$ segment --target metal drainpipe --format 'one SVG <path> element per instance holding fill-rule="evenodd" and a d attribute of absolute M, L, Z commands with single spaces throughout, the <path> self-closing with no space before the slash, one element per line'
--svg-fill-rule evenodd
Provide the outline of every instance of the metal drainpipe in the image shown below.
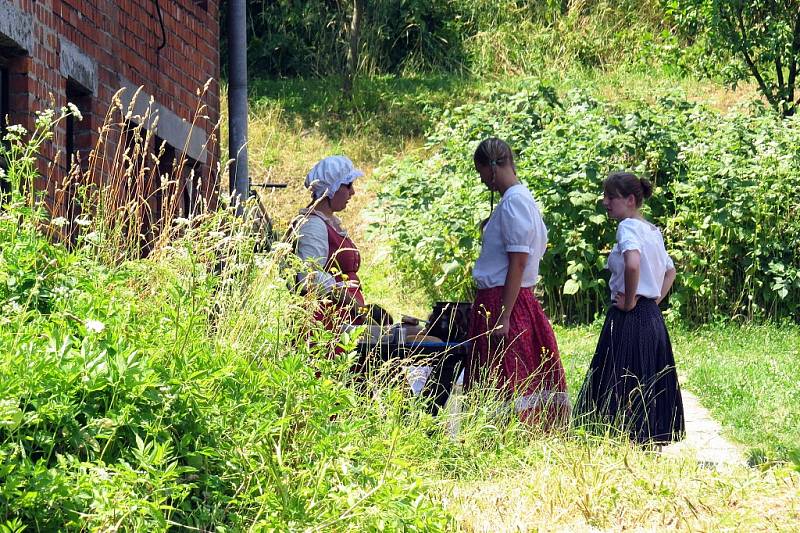
<path fill-rule="evenodd" d="M 244 203 L 249 198 L 250 186 L 248 168 L 247 137 L 248 115 L 247 86 L 246 0 L 229 0 L 228 5 L 229 72 L 229 89 L 228 94 L 229 116 L 229 156 L 232 161 L 230 169 L 230 188 L 237 215 L 243 214 Z"/>

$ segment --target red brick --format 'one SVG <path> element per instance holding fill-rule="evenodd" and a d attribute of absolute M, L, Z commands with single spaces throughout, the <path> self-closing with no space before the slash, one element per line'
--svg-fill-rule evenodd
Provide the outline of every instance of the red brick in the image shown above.
<path fill-rule="evenodd" d="M 181 0 L 161 3 L 167 39 L 165 48 L 156 52 L 162 40 L 162 31 L 153 2 L 141 0 L 66 0 L 51 2 L 34 2 L 30 0 L 21 0 L 15 3 L 21 10 L 33 14 L 35 42 L 31 57 L 10 61 L 10 100 L 12 121 L 31 127 L 33 122 L 33 111 L 66 102 L 66 83 L 60 71 L 60 40 L 65 37 L 94 60 L 97 66 L 98 94 L 93 96 L 76 139 L 76 149 L 85 152 L 96 142 L 96 131 L 121 83 L 120 73 L 133 83 L 144 85 L 147 92 L 156 96 L 158 102 L 186 120 L 192 120 L 199 101 L 195 91 L 208 79 L 218 75 L 218 1 L 209 0 L 207 11 L 196 5 L 193 0 Z M 64 151 L 65 131 L 60 127 L 51 143 L 43 147 L 39 170 L 52 181 L 60 178 L 66 163 L 63 152 L 57 165 L 51 165 L 58 151 Z M 215 122 L 219 115 L 219 91 L 215 82 L 203 99 L 208 106 L 207 113 Z M 213 155 L 202 174 L 206 176 L 217 155 Z M 44 189 L 51 189 L 53 184 L 43 180 L 39 185 Z"/>

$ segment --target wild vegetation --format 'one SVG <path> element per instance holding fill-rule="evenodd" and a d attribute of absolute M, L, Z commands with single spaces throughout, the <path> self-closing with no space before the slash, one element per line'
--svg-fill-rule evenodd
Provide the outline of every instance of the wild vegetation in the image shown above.
<path fill-rule="evenodd" d="M 797 476 L 786 469 L 709 471 L 689 458 L 661 458 L 617 441 L 575 434 L 541 434 L 511 418 L 491 396 L 478 392 L 466 397 L 460 414 L 431 418 L 396 377 L 396 367 L 383 368 L 357 389 L 348 380 L 352 354 L 330 359 L 332 337 L 309 327 L 307 303 L 287 285 L 286 275 L 294 271 L 289 247 L 280 245 L 265 253 L 253 254 L 254 236 L 228 211 L 198 211 L 145 259 L 107 254 L 105 245 L 119 245 L 101 212 L 83 213 L 74 246 L 52 242 L 43 229 L 62 226 L 22 192 L 35 145 L 26 144 L 26 135 L 16 128 L 8 174 L 13 186 L 0 221 L 3 303 L 0 341 L 0 453 L 2 457 L 0 519 L 4 531 L 217 529 L 446 531 L 475 529 L 509 520 L 523 528 L 540 527 L 555 519 L 565 526 L 725 527 L 733 522 L 757 529 L 797 526 Z M 512 507 L 531 500 L 549 511 L 509 518 L 466 510 L 482 509 L 490 499 Z M 582 372 L 585 340 L 560 332 L 572 381 Z M 768 517 L 762 516 L 762 502 L 776 493 L 786 494 Z M 526 472 L 523 490 L 506 491 L 511 475 Z M 349 354 L 355 337 L 338 340 Z M 635 486 L 619 497 L 620 482 Z M 38 129 L 32 140 L 47 140 Z M 51 127 L 46 115 L 39 127 Z"/>
<path fill-rule="evenodd" d="M 572 396 L 576 393 L 594 349 L 605 290 L 601 264 L 613 231 L 597 207 L 600 181 L 607 170 L 624 166 L 653 177 L 659 188 L 648 214 L 662 226 L 682 274 L 667 310 L 683 386 L 697 394 L 755 466 L 719 467 L 644 451 L 612 437 L 594 437 L 576 431 L 545 433 L 521 425 L 488 392 L 476 391 L 460 400 L 460 409 L 432 418 L 409 392 L 398 366 L 384 366 L 357 387 L 349 374 L 356 337 L 337 340 L 310 325 L 308 301 L 289 288 L 297 266 L 286 244 L 259 251 L 250 227 L 226 210 L 201 205 L 184 214 L 168 199 L 161 208 L 168 223 L 142 233 L 152 190 L 137 190 L 130 202 L 121 191 L 159 173 L 144 149 L 153 140 L 141 129 L 123 153 L 107 153 L 114 177 L 108 187 L 77 191 L 86 209 L 73 221 L 46 213 L 29 188 L 37 145 L 46 142 L 58 115 L 44 114 L 35 133 L 13 129 L 4 149 L 13 186 L 0 215 L 0 531 L 106 530 L 445 531 L 644 529 L 784 531 L 800 530 L 800 459 L 796 430 L 800 418 L 798 302 L 800 297 L 798 204 L 798 123 L 759 101 L 756 85 L 733 93 L 719 86 L 736 57 L 705 54 L 706 33 L 675 28 L 676 15 L 658 2 L 526 2 L 502 0 L 462 0 L 445 2 L 375 2 L 363 23 L 361 62 L 351 101 L 340 98 L 350 4 L 346 2 L 251 2 L 251 72 L 272 77 L 251 83 L 251 166 L 254 183 L 288 181 L 289 189 L 261 195 L 279 230 L 307 199 L 301 180 L 316 159 L 344 151 L 368 171 L 344 217 L 362 249 L 367 297 L 394 310 L 425 316 L 432 298 L 465 298 L 480 223 L 490 206 L 470 166 L 474 142 L 485 134 L 503 135 L 518 149 L 518 169 L 544 206 L 551 244 L 542 271 L 542 296 L 554 319 Z M 121 124 L 112 109 L 98 151 L 112 147 Z M 175 197 L 180 160 L 162 182 L 165 198 Z M 338 342 L 346 355 L 329 357 Z M 139 258 L 143 238 L 151 253 Z"/>
<path fill-rule="evenodd" d="M 608 299 L 604 267 L 615 229 L 599 204 L 602 178 L 615 169 L 630 169 L 651 178 L 658 191 L 648 204 L 648 214 L 664 231 L 667 246 L 682 272 L 670 298 L 669 313 L 695 324 L 719 317 L 766 318 L 795 318 L 800 316 L 800 215 L 800 163 L 795 154 L 800 141 L 800 122 L 775 116 L 771 110 L 758 105 L 723 115 L 702 105 L 689 102 L 679 92 L 651 95 L 648 102 L 631 95 L 624 103 L 603 102 L 577 86 L 562 96 L 551 86 L 534 81 L 522 81 L 513 86 L 488 85 L 483 97 L 474 103 L 444 110 L 426 139 L 430 150 L 421 156 L 385 160 L 379 170 L 380 226 L 389 228 L 395 261 L 410 280 L 424 287 L 434 299 L 470 299 L 470 270 L 479 248 L 479 222 L 489 214 L 489 195 L 474 173 L 470 155 L 479 140 L 492 135 L 507 139 L 517 152 L 517 172 L 541 203 L 551 242 L 541 268 L 542 282 L 538 284 L 551 317 L 568 321 L 591 321 Z"/>

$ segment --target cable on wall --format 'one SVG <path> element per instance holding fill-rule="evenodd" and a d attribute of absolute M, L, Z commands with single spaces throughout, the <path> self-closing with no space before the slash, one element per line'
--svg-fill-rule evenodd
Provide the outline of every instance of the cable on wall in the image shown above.
<path fill-rule="evenodd" d="M 159 0 L 154 0 L 154 2 L 160 25 L 162 35 L 162 39 L 161 43 L 157 48 L 157 54 L 166 46 L 166 34 L 164 21 L 162 12 L 160 7 Z"/>

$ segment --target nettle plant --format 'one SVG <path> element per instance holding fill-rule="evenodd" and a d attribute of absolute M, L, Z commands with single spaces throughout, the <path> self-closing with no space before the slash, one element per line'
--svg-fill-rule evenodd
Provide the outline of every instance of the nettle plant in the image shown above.
<path fill-rule="evenodd" d="M 428 531 L 450 531 L 452 522 L 411 460 L 434 422 L 409 423 L 408 401 L 398 388 L 376 380 L 362 397 L 348 384 L 357 336 L 337 337 L 307 321 L 312 312 L 303 297 L 290 289 L 287 278 L 297 271 L 291 247 L 285 243 L 258 253 L 252 226 L 228 209 L 202 211 L 159 240 L 147 258 L 140 258 L 103 223 L 120 215 L 119 204 L 96 204 L 70 247 L 52 242 L 53 226 L 63 227 L 43 209 L 31 186 L 40 141 L 47 140 L 57 115 L 49 113 L 31 134 L 14 127 L 5 155 L 13 185 L 0 213 L 0 531 L 109 530 L 160 531 L 176 529 L 227 531 L 333 529 Z M 114 194 L 114 180 L 98 193 L 94 198 L 106 198 Z M 133 164 L 118 174 L 120 182 L 139 172 Z M 346 352 L 339 357 L 329 357 L 338 344 Z M 124 212 L 134 218 L 134 206 Z"/>
<path fill-rule="evenodd" d="M 541 265 L 539 289 L 551 316 L 560 321 L 591 321 L 609 300 L 605 259 L 615 238 L 616 223 L 608 219 L 600 203 L 603 179 L 610 171 L 627 168 L 651 179 L 657 190 L 645 207 L 645 215 L 663 229 L 668 250 L 675 259 L 680 273 L 670 303 L 670 314 L 695 322 L 718 317 L 797 317 L 800 310 L 800 244 L 797 211 L 800 201 L 799 122 L 793 118 L 781 121 L 777 114 L 761 106 L 724 116 L 675 95 L 663 95 L 653 104 L 635 100 L 624 107 L 599 101 L 578 89 L 558 98 L 549 87 L 535 83 L 518 93 L 491 87 L 484 102 L 444 111 L 428 138 L 428 155 L 419 159 L 387 160 L 380 171 L 384 185 L 380 193 L 381 223 L 390 236 L 395 262 L 410 280 L 424 287 L 433 299 L 470 299 L 472 290 L 470 271 L 480 246 L 479 224 L 489 213 L 489 196 L 472 167 L 472 153 L 479 140 L 492 135 L 507 139 L 517 154 L 517 173 L 540 202 L 549 232 L 549 247 Z"/>

